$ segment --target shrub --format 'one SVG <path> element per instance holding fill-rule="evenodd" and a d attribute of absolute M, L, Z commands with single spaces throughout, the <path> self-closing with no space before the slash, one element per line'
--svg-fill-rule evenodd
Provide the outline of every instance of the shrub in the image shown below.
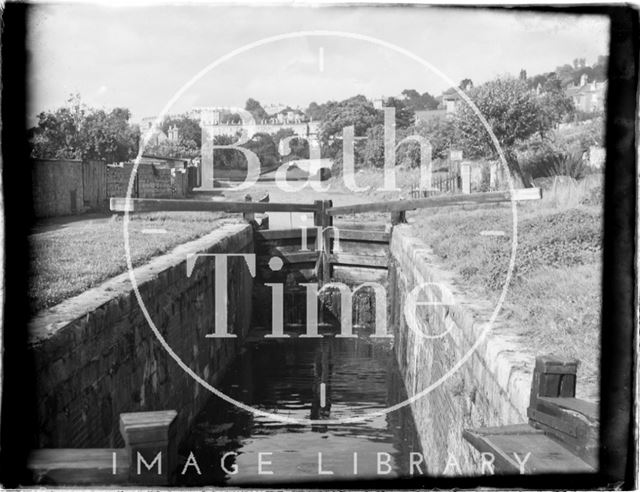
<path fill-rule="evenodd" d="M 511 234 L 500 237 L 481 237 L 480 231 L 490 229 L 510 230 L 512 217 L 501 210 L 485 210 L 474 212 L 462 212 L 437 215 L 422 222 L 416 232 L 431 244 L 435 253 L 446 261 L 454 264 L 464 279 L 469 280 L 493 291 L 502 289 L 511 259 Z M 598 262 L 600 257 L 602 238 L 602 217 L 601 212 L 578 208 L 565 210 L 521 218 L 518 222 L 518 243 L 512 280 L 516 284 L 533 272 L 548 268 L 559 269 Z"/>
<path fill-rule="evenodd" d="M 582 158 L 582 155 L 576 152 L 560 152 L 546 148 L 526 159 L 523 165 L 523 171 L 528 174 L 534 179 L 557 176 L 568 176 L 575 179 L 580 179 L 586 176 L 589 172 L 588 167 Z"/>

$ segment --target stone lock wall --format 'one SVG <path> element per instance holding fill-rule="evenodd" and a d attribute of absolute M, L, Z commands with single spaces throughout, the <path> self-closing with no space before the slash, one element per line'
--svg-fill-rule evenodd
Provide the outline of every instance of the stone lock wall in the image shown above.
<path fill-rule="evenodd" d="M 211 394 L 187 374 L 165 351 L 147 323 L 132 290 L 129 274 L 125 273 L 43 312 L 32 320 L 30 327 L 31 344 L 36 364 L 39 447 L 119 447 L 122 443 L 118 428 L 119 413 L 172 409 L 178 410 L 178 436 L 183 435 L 189 423 Z M 214 258 L 199 258 L 190 277 L 186 276 L 186 257 L 193 253 L 253 253 L 252 227 L 245 224 L 226 224 L 207 236 L 183 245 L 135 270 L 138 286 L 149 313 L 163 337 L 185 364 L 214 386 L 238 350 L 237 339 L 204 338 L 214 327 Z M 228 324 L 230 333 L 245 333 L 249 329 L 253 280 L 242 258 L 230 258 L 228 272 Z"/>
<path fill-rule="evenodd" d="M 394 227 L 391 244 L 391 261 L 389 275 L 391 313 L 389 325 L 394 329 L 395 351 L 408 395 L 414 396 L 433 386 L 432 390 L 411 404 L 427 467 L 428 473 L 443 474 L 449 461 L 448 474 L 482 474 L 480 454 L 463 439 L 462 433 L 465 428 L 523 423 L 526 419 L 534 358 L 534 354 L 527 353 L 510 333 L 509 325 L 499 317 L 490 330 L 486 330 L 495 306 L 457 287 L 455 276 L 438 267 L 437 258 L 423 242 L 413 237 L 408 226 Z M 405 303 L 410 290 L 426 282 L 445 285 L 453 295 L 453 300 L 441 296 L 439 287 L 430 287 L 424 290 L 433 293 L 432 304 L 416 308 L 416 331 L 410 330 L 404 311 Z M 468 355 L 468 359 L 455 371 L 456 365 Z M 418 301 L 430 300 L 424 295 L 419 295 Z M 443 306 L 439 302 L 452 305 Z"/>

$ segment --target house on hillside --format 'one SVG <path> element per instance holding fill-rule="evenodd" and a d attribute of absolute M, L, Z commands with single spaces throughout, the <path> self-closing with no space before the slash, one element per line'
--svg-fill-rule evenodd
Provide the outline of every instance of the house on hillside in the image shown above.
<path fill-rule="evenodd" d="M 605 104 L 605 98 L 607 85 L 607 81 L 599 82 L 588 82 L 588 78 L 586 74 L 582 74 L 579 84 L 567 87 L 564 93 L 573 100 L 576 109 L 586 112 L 600 112 L 604 110 Z"/>
<path fill-rule="evenodd" d="M 437 109 L 431 110 L 415 111 L 415 123 L 422 122 L 427 123 L 453 117 L 458 109 L 459 105 L 463 103 L 462 97 L 459 94 L 454 88 L 451 88 L 446 91 L 436 98 L 439 104 Z"/>
<path fill-rule="evenodd" d="M 164 157 L 147 154 L 143 154 L 140 161 L 140 164 L 150 164 L 154 165 L 159 168 L 165 168 L 177 170 L 185 170 L 188 166 L 190 159 L 184 158 L 178 158 Z"/>
<path fill-rule="evenodd" d="M 172 125 L 168 130 L 168 140 L 175 143 L 179 142 L 179 130 L 177 126 L 176 125 Z"/>
<path fill-rule="evenodd" d="M 444 92 L 440 97 L 440 103 L 447 115 L 452 115 L 456 113 L 458 107 L 462 102 L 462 98 L 456 90 L 452 88 Z"/>
<path fill-rule="evenodd" d="M 287 106 L 281 103 L 276 103 L 278 104 L 267 104 L 263 106 L 263 108 L 269 117 L 276 115 L 278 113 L 279 113 L 287 108 Z"/>
<path fill-rule="evenodd" d="M 305 122 L 307 118 L 303 111 L 298 109 L 294 109 L 287 107 L 273 116 L 269 121 L 278 124 L 296 124 L 300 123 Z"/>
<path fill-rule="evenodd" d="M 141 119 L 140 128 L 141 136 L 143 137 L 151 130 L 153 132 L 149 138 L 148 145 L 154 146 L 169 140 L 169 137 L 159 128 L 154 128 L 154 124 L 156 120 L 156 117 L 146 117 Z"/>

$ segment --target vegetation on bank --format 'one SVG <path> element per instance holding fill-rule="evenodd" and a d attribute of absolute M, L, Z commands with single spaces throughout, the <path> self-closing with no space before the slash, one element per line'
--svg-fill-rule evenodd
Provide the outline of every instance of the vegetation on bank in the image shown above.
<path fill-rule="evenodd" d="M 37 233 L 30 236 L 31 268 L 29 275 L 29 301 L 32 314 L 99 285 L 109 279 L 126 271 L 127 267 L 125 254 L 122 217 L 87 224 L 72 224 L 56 230 Z M 221 225 L 224 215 L 218 213 L 198 212 L 162 213 L 136 214 L 130 216 L 129 235 L 131 256 L 134 267 L 145 264 L 153 257 L 163 254 L 178 245 L 209 233 Z M 237 216 L 228 220 L 237 220 Z"/>
<path fill-rule="evenodd" d="M 334 161 L 333 173 L 339 175 L 343 169 L 343 130 L 352 126 L 355 139 L 353 150 L 355 169 L 380 169 L 384 164 L 384 133 L 385 115 L 378 103 L 394 110 L 396 142 L 406 141 L 396 150 L 396 163 L 408 167 L 417 167 L 422 159 L 418 141 L 430 143 L 433 159 L 446 159 L 450 150 L 463 151 L 465 159 L 496 160 L 496 149 L 483 124 L 468 104 L 460 99 L 458 91 L 464 92 L 487 120 L 506 157 L 510 172 L 520 184 L 527 184 L 531 178 L 560 174 L 563 170 L 576 168 L 569 161 L 577 162 L 592 145 L 602 145 L 602 108 L 586 113 L 575 107 L 566 89 L 585 75 L 591 81 L 604 81 L 608 58 L 600 57 L 591 67 L 582 58 L 558 67 L 554 71 L 529 77 L 523 68 L 517 77 L 506 75 L 476 85 L 467 77 L 456 87 L 451 87 L 437 97 L 411 89 L 404 89 L 400 95 L 375 102 L 360 94 L 339 101 L 312 102 L 304 111 L 287 107 L 270 116 L 256 99 L 248 98 L 244 108 L 258 123 L 294 112 L 300 122 L 317 124 L 321 155 Z M 32 157 L 102 159 L 109 163 L 132 159 L 138 152 L 144 131 L 130 121 L 130 111 L 124 107 L 108 111 L 86 106 L 77 95 L 73 95 L 64 107 L 38 114 L 38 124 L 29 130 Z M 171 128 L 177 129 L 177 136 L 150 144 L 145 149 L 146 153 L 159 156 L 195 159 L 200 155 L 201 137 L 200 123 L 194 114 L 165 116 L 159 127 L 167 134 Z M 269 169 L 289 160 L 309 158 L 309 144 L 305 138 L 294 137 L 292 130 L 285 125 L 276 134 L 258 133 L 240 146 L 258 155 L 263 168 Z M 217 148 L 215 165 L 228 169 L 246 169 L 246 159 L 238 150 Z M 238 111 L 222 110 L 219 115 L 221 124 L 241 122 Z M 229 145 L 238 141 L 240 126 L 236 135 L 217 135 L 214 140 L 215 145 Z M 577 134 L 573 141 L 566 141 L 560 134 L 561 126 L 575 127 Z M 291 137 L 289 154 L 282 156 L 280 145 L 284 137 Z M 594 128 L 589 129 L 589 120 L 595 120 Z M 445 109 L 455 99 L 454 107 Z"/>
<path fill-rule="evenodd" d="M 574 357 L 580 360 L 578 389 L 584 398 L 597 399 L 599 366 L 602 220 L 602 205 L 580 205 L 570 208 L 557 208 L 550 199 L 541 203 L 518 206 L 517 238 L 518 244 L 513 275 L 503 307 L 503 314 L 513 320 L 526 344 L 536 354 L 552 354 Z M 413 229 L 416 235 L 424 239 L 442 260 L 445 266 L 457 272 L 462 280 L 472 291 L 496 301 L 502 292 L 511 256 L 513 221 L 510 205 L 472 210 L 442 210 L 428 213 L 414 213 Z M 480 234 L 484 231 L 503 231 L 505 236 Z"/>

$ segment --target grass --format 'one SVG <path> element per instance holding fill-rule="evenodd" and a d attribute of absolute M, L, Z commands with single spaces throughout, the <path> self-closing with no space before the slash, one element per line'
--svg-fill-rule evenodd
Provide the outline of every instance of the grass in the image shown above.
<path fill-rule="evenodd" d="M 30 239 L 32 268 L 30 274 L 29 300 L 32 314 L 96 286 L 126 270 L 126 262 L 122 217 L 110 220 L 83 225 L 78 223 L 68 227 L 32 235 Z M 131 257 L 134 266 L 142 265 L 153 257 L 164 253 L 178 245 L 207 234 L 225 222 L 238 220 L 236 215 L 225 220 L 225 215 L 204 212 L 164 213 L 130 215 L 129 232 Z M 167 233 L 158 233 L 164 229 Z"/>
<path fill-rule="evenodd" d="M 597 399 L 599 370 L 602 213 L 602 206 L 579 206 L 571 208 L 556 208 L 552 201 L 519 207 L 518 222 L 518 244 L 514 272 L 503 309 L 504 314 L 515 322 L 525 343 L 536 354 L 553 354 L 574 357 L 582 361 L 579 371 L 578 390 L 583 398 Z M 512 217 L 510 206 L 499 206 L 469 211 L 441 211 L 428 215 L 414 214 L 413 231 L 429 244 L 447 267 L 457 272 L 465 285 L 496 302 L 503 288 L 511 253 Z M 480 231 L 505 231 L 505 236 L 480 235 Z"/>

